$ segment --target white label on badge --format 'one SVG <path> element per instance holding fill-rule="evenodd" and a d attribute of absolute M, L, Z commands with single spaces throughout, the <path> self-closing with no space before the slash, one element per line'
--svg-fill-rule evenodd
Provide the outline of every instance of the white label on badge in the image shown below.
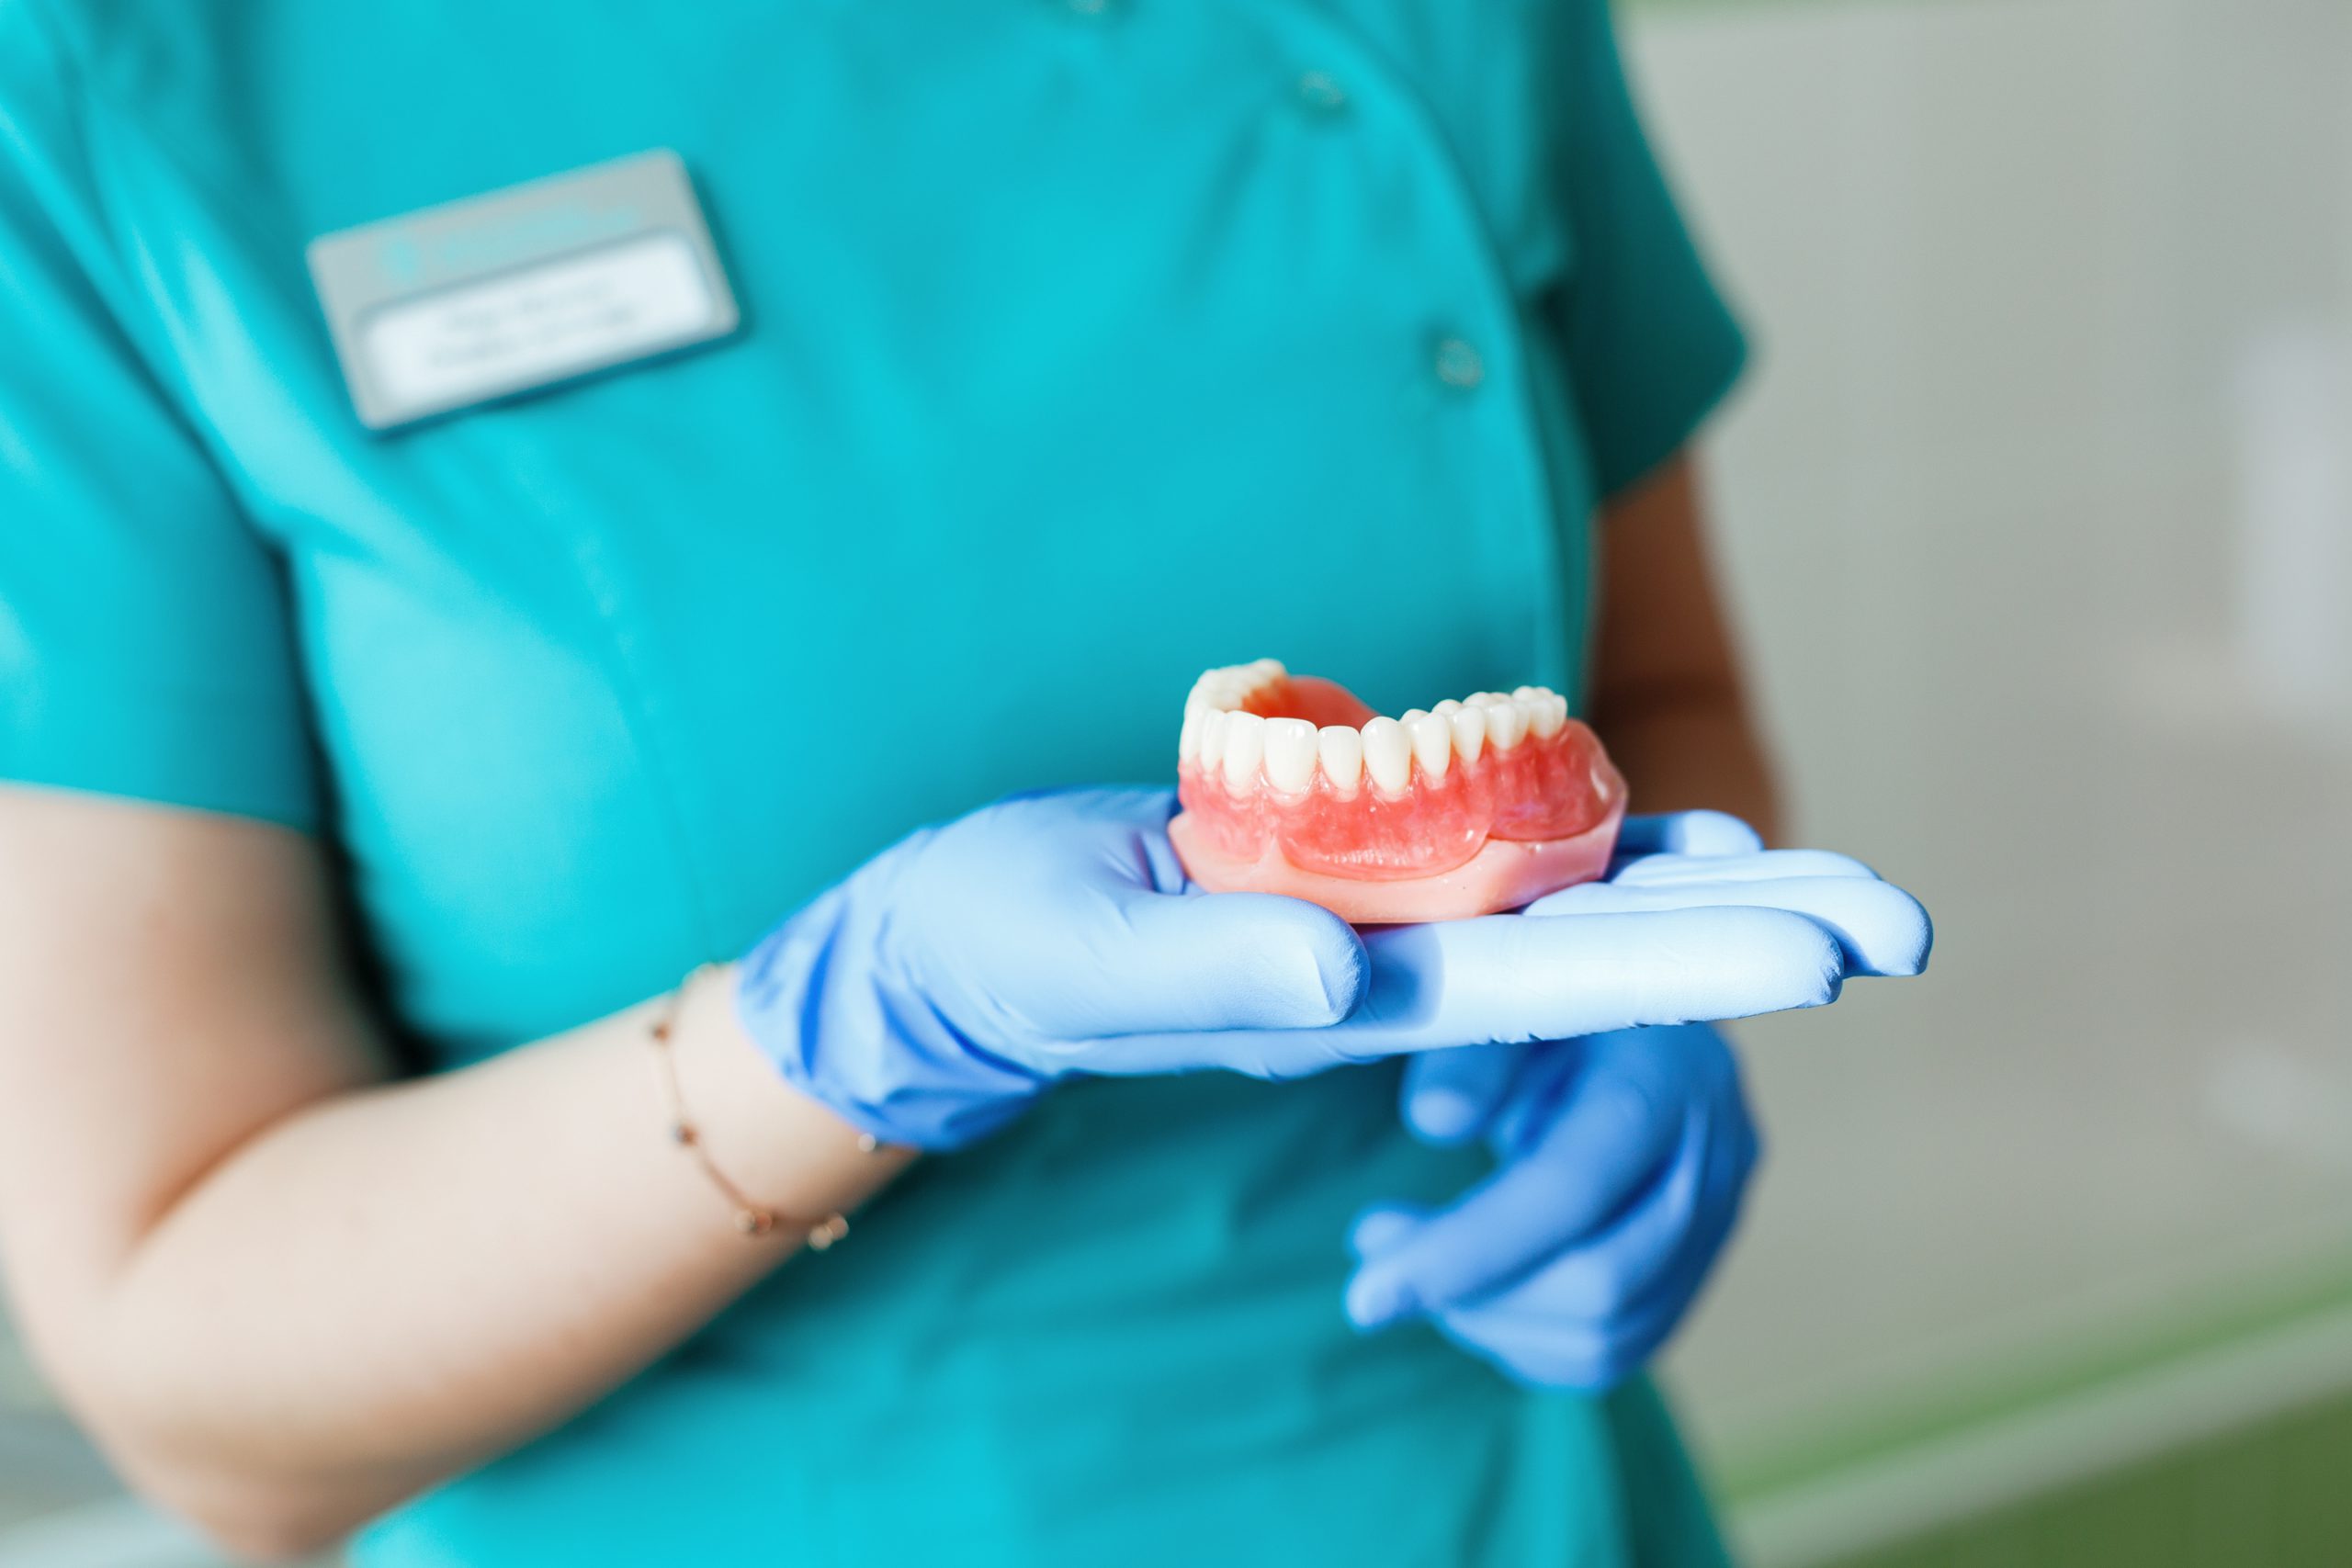
<path fill-rule="evenodd" d="M 665 232 L 642 235 L 604 250 L 575 255 L 381 309 L 361 328 L 365 355 L 382 394 L 394 404 L 417 408 L 463 403 L 622 362 L 695 338 L 708 329 L 718 309 L 695 251 L 682 235 Z"/>
<path fill-rule="evenodd" d="M 741 318 L 684 164 L 674 152 L 659 148 L 318 236 L 305 253 L 331 343 L 361 423 L 379 433 L 475 406 L 537 392 L 591 375 L 721 343 L 734 334 Z"/>

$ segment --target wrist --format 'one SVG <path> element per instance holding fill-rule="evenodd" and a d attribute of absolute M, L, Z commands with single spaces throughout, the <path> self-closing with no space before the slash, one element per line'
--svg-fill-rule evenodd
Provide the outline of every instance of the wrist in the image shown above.
<path fill-rule="evenodd" d="M 892 852 L 783 923 L 732 968 L 729 987 L 740 1031 L 774 1076 L 842 1121 L 881 1141 L 943 1152 L 977 1141 L 1019 1115 L 1045 1085 L 1046 1077 L 977 1046 L 886 953 L 882 934 L 891 905 L 887 877 L 897 866 L 900 852 Z"/>
<path fill-rule="evenodd" d="M 668 1047 L 675 1089 L 674 1116 L 691 1128 L 691 1138 L 716 1172 L 714 1207 L 726 1199 L 775 1215 L 813 1219 L 853 1209 L 910 1164 L 916 1151 L 870 1135 L 821 1101 L 786 1081 L 743 1027 L 733 1001 L 736 979 L 733 964 L 698 969 L 671 999 Z"/>

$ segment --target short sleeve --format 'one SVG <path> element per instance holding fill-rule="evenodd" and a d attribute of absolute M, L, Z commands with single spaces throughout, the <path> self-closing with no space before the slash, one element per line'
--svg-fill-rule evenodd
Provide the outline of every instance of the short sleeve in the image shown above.
<path fill-rule="evenodd" d="M 280 572 L 135 339 L 135 294 L 107 243 L 104 213 L 84 159 L 86 105 L 78 101 L 68 60 L 25 0 L 0 0 L 0 777 L 255 817 L 307 828 L 317 820 L 315 772 Z"/>
<path fill-rule="evenodd" d="M 1572 0 L 1564 173 L 1577 252 L 1577 274 L 1566 309 L 1566 353 L 1600 492 L 1609 495 L 1643 476 L 1679 449 L 1736 382 L 1747 355 L 1741 329 L 1713 285 L 1645 132 L 1625 76 L 1606 0 Z"/>

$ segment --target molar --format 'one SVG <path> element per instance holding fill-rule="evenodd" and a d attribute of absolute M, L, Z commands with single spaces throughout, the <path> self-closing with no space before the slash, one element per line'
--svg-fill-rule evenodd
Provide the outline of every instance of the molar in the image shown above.
<path fill-rule="evenodd" d="M 1365 765 L 1376 786 L 1387 794 L 1402 793 L 1408 785 L 1411 761 L 1411 744 L 1402 726 L 1395 718 L 1374 717 L 1361 728 Z"/>
<path fill-rule="evenodd" d="M 1262 731 L 1265 776 L 1276 790 L 1288 794 L 1301 794 L 1309 787 L 1317 762 L 1317 735 L 1316 727 L 1305 720 L 1294 718 L 1266 719 Z"/>
<path fill-rule="evenodd" d="M 1227 787 L 1236 795 L 1254 791 L 1260 764 L 1263 761 L 1267 721 L 1258 715 L 1238 710 L 1225 716 L 1222 769 Z"/>
<path fill-rule="evenodd" d="M 1255 691 L 1287 676 L 1287 670 L 1278 660 L 1261 659 L 1247 664 L 1218 667 L 1204 671 L 1197 679 L 1187 702 L 1188 709 L 1195 701 L 1211 709 L 1228 711 L 1239 708 Z"/>
<path fill-rule="evenodd" d="M 1340 726 L 1328 726 L 1317 731 L 1317 753 L 1322 772 L 1340 795 L 1351 795 L 1359 787 L 1364 765 L 1363 738 L 1356 728 Z"/>

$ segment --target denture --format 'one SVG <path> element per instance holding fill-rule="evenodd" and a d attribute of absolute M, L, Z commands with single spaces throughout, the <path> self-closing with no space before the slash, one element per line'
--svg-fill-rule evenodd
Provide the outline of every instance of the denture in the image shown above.
<path fill-rule="evenodd" d="M 1385 718 L 1334 681 L 1290 674 L 1277 660 L 1208 670 L 1188 695 L 1179 746 L 1179 814 L 1170 826 L 1170 838 L 1192 880 L 1210 891 L 1266 891 L 1311 900 L 1358 924 L 1422 921 L 1498 912 L 1604 874 L 1625 807 L 1625 784 L 1589 728 L 1568 716 L 1566 700 L 1544 686 L 1480 693 Z"/>

